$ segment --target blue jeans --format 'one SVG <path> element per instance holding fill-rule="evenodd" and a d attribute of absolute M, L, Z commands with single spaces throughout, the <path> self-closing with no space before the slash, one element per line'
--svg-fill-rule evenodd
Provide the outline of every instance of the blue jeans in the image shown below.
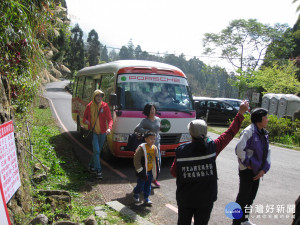
<path fill-rule="evenodd" d="M 139 178 L 137 180 L 137 184 L 135 188 L 134 189 L 134 195 L 137 195 L 137 197 L 139 193 L 143 192 L 145 201 L 147 199 L 148 199 L 151 192 L 151 183 L 153 178 L 152 171 L 148 171 L 147 173 L 148 179 L 146 181 Z"/>
<path fill-rule="evenodd" d="M 97 134 L 93 133 L 92 146 L 93 144 L 93 155 L 90 161 L 90 167 L 94 167 L 97 172 L 101 172 L 100 155 L 102 149 L 105 141 L 106 136 L 105 132 L 104 134 Z"/>

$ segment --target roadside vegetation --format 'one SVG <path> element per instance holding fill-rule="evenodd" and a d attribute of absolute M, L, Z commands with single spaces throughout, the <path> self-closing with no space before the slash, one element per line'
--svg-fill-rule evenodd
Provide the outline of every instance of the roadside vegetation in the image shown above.
<path fill-rule="evenodd" d="M 101 205 L 97 205 L 97 201 L 91 201 L 85 188 L 91 176 L 74 155 L 72 150 L 72 146 L 68 139 L 61 133 L 52 115 L 49 107 L 34 107 L 32 111 L 32 118 L 19 118 L 20 123 L 25 121 L 30 121 L 32 129 L 30 132 L 30 142 L 32 146 L 30 165 L 28 169 L 30 176 L 31 195 L 33 196 L 31 213 L 24 216 L 16 214 L 14 219 L 16 224 L 29 224 L 31 220 L 40 214 L 46 215 L 51 223 L 56 221 L 63 220 L 60 216 L 65 215 L 68 219 L 68 221 L 81 222 L 91 215 L 95 214 L 94 207 L 101 206 L 108 215 L 104 218 L 96 217 L 97 224 L 136 224 L 131 219 L 124 216 L 106 206 L 103 200 Z M 61 201 L 59 207 L 53 207 L 53 202 L 49 201 L 42 191 L 51 191 L 55 190 L 68 192 L 72 200 L 70 204 L 62 204 Z M 101 193 L 96 197 L 101 199 Z"/>
<path fill-rule="evenodd" d="M 268 115 L 269 120 L 268 124 L 267 129 L 269 133 L 269 139 L 270 143 L 279 146 L 292 149 L 299 150 L 300 150 L 300 121 L 298 120 L 292 121 L 291 119 L 287 118 L 279 118 L 276 116 L 272 115 Z M 215 133 L 220 134 L 227 130 L 228 127 L 214 126 L 209 126 L 208 131 Z M 243 123 L 242 123 L 240 132 L 236 135 L 237 139 L 239 136 L 241 131 L 249 125 L 251 124 L 250 114 L 246 114 Z M 230 121 L 229 125 L 232 122 Z"/>

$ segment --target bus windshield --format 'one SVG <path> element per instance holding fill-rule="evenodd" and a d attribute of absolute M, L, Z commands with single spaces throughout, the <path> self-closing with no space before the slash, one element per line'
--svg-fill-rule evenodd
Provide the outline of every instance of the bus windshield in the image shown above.
<path fill-rule="evenodd" d="M 153 103 L 157 106 L 159 111 L 188 111 L 193 110 L 193 105 L 187 83 L 185 78 L 180 78 L 162 75 L 140 75 L 120 75 L 117 84 L 117 94 L 118 98 L 119 108 L 123 110 L 127 110 L 142 111 L 146 103 Z"/>

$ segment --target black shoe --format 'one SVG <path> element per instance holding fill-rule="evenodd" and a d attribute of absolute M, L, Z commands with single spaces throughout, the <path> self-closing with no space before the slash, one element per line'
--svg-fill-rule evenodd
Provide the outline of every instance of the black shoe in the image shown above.
<path fill-rule="evenodd" d="M 147 198 L 146 200 L 145 198 L 144 204 L 147 206 L 152 206 L 152 201 L 151 200 Z"/>
<path fill-rule="evenodd" d="M 96 172 L 95 168 L 94 168 L 90 166 L 89 168 L 89 172 L 93 174 L 96 174 Z"/>
<path fill-rule="evenodd" d="M 96 178 L 99 179 L 103 179 L 102 172 L 97 172 L 96 174 Z"/>

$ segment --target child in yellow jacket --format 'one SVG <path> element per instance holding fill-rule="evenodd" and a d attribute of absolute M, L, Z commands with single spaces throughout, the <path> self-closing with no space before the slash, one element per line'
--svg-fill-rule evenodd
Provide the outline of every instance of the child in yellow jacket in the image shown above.
<path fill-rule="evenodd" d="M 149 132 L 144 135 L 146 143 L 139 145 L 134 155 L 134 166 L 136 171 L 137 177 L 137 184 L 133 191 L 134 195 L 134 201 L 139 202 L 139 195 L 142 191 L 144 195 L 144 203 L 149 206 L 153 205 L 149 197 L 151 190 L 151 185 L 152 179 L 157 179 L 160 169 L 158 157 L 158 151 L 155 145 L 156 135 L 154 132 Z"/>

